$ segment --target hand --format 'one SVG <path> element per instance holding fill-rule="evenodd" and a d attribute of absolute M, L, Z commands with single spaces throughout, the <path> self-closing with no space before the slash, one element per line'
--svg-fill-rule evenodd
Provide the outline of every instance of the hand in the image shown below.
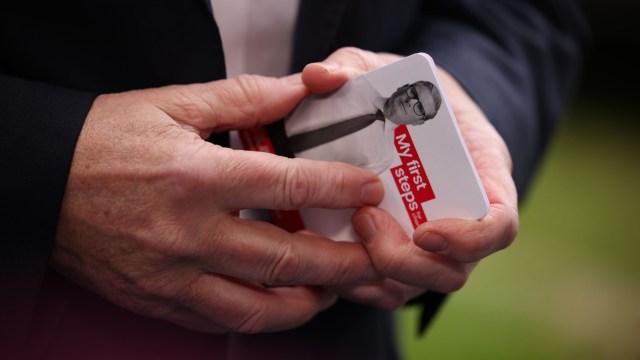
<path fill-rule="evenodd" d="M 134 312 L 171 321 L 193 329 L 215 332 L 232 330 L 243 332 L 275 331 L 300 325 L 333 302 L 336 296 L 321 286 L 358 282 L 378 277 L 362 244 L 346 244 L 302 234 L 290 234 L 270 224 L 237 218 L 238 211 L 247 208 L 291 210 L 307 207 L 343 208 L 377 204 L 382 198 L 382 185 L 373 174 L 348 165 L 284 158 L 265 153 L 238 151 L 220 147 L 204 141 L 213 132 L 257 126 L 282 118 L 308 93 L 298 75 L 281 79 L 247 76 L 201 84 L 174 86 L 99 96 L 93 104 L 79 138 L 70 172 L 52 257 L 53 266 L 70 278 L 113 302 Z"/>
<path fill-rule="evenodd" d="M 379 282 L 336 288 L 340 294 L 353 300 L 391 309 L 397 308 L 412 298 L 427 290 L 451 292 L 463 286 L 477 261 L 509 245 L 518 233 L 517 193 L 511 175 L 511 158 L 505 143 L 477 106 L 455 79 L 442 69 L 438 69 L 440 79 L 456 117 L 462 134 L 488 196 L 490 207 L 489 214 L 479 220 L 446 219 L 426 222 L 416 229 L 411 240 L 397 222 L 385 211 L 372 207 L 366 207 L 357 211 L 352 218 L 353 225 L 367 249 L 376 268 L 385 278 Z M 326 92 L 335 89 L 350 78 L 400 59 L 397 55 L 364 51 L 354 48 L 344 48 L 335 52 L 323 62 L 307 65 L 302 74 L 303 81 L 312 92 Z"/>

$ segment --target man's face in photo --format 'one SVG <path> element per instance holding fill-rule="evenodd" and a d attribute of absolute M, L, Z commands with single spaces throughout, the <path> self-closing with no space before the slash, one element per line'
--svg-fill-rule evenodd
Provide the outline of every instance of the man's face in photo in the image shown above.
<path fill-rule="evenodd" d="M 425 120 L 433 117 L 437 111 L 437 105 L 431 90 L 422 82 L 417 82 L 413 84 L 408 84 L 399 88 L 385 101 L 383 112 L 387 119 L 397 124 L 418 125 L 422 124 Z"/>

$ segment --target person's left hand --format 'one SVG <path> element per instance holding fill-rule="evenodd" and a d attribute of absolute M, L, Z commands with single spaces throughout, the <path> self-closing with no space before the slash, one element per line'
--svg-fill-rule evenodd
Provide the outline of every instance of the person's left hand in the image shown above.
<path fill-rule="evenodd" d="M 369 253 L 375 268 L 384 276 L 379 282 L 334 289 L 341 295 L 352 300 L 389 309 L 396 309 L 425 291 L 452 292 L 462 287 L 476 263 L 483 258 L 508 246 L 514 239 L 518 231 L 517 191 L 511 176 L 511 158 L 505 143 L 480 109 L 454 78 L 442 69 L 438 69 L 439 76 L 469 151 L 485 189 L 490 203 L 489 213 L 483 218 L 478 220 L 447 219 L 430 221 L 419 226 L 411 239 L 391 215 L 381 209 L 373 207 L 361 208 L 353 214 L 352 223 Z M 312 92 L 323 93 L 336 89 L 350 78 L 400 59 L 398 55 L 383 53 L 375 53 L 353 48 L 341 48 L 321 63 L 313 63 L 306 66 L 302 74 L 303 82 Z"/>

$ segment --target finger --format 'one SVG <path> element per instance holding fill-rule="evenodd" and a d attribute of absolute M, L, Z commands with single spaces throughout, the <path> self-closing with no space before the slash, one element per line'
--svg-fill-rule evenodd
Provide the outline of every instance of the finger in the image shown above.
<path fill-rule="evenodd" d="M 331 54 L 327 59 L 322 62 L 309 64 L 303 69 L 302 76 L 302 80 L 311 92 L 318 93 L 323 93 L 334 90 L 343 84 L 349 79 L 400 59 L 397 55 L 382 53 L 376 53 L 359 49 L 354 47 L 346 47 L 338 50 Z"/>
<path fill-rule="evenodd" d="M 330 288 L 340 296 L 348 300 L 389 310 L 395 310 L 403 306 L 410 300 L 426 291 L 421 288 L 404 284 L 388 278 L 383 281 L 378 283 L 337 287 Z"/>
<path fill-rule="evenodd" d="M 183 307 L 201 315 L 201 318 L 206 319 L 212 323 L 215 330 L 218 326 L 234 331 L 245 333 L 267 332 L 284 330 L 298 326 L 306 322 L 319 312 L 325 309 L 335 302 L 336 298 L 331 292 L 317 287 L 301 286 L 274 288 L 266 288 L 259 285 L 207 273 L 203 273 L 191 286 L 183 302 Z"/>
<path fill-rule="evenodd" d="M 447 92 L 466 142 L 484 186 L 490 205 L 489 214 L 480 220 L 458 220 L 450 219 L 431 221 L 418 227 L 413 237 L 416 244 L 425 250 L 437 252 L 462 262 L 474 262 L 509 245 L 514 239 L 518 230 L 518 207 L 517 192 L 511 175 L 512 163 L 506 143 L 457 81 L 444 70 L 439 69 L 441 78 L 447 89 Z"/>
<path fill-rule="evenodd" d="M 378 177 L 373 173 L 354 166 L 336 162 L 322 162 L 303 159 L 290 159 L 260 152 L 238 151 L 210 146 L 207 152 L 197 159 L 197 170 L 206 192 L 216 196 L 215 202 L 226 210 L 239 210 L 249 208 L 292 210 L 311 207 L 330 208 L 346 208 L 377 204 L 382 200 L 384 189 Z"/>
<path fill-rule="evenodd" d="M 510 245 L 518 232 L 518 214 L 512 207 L 500 204 L 492 204 L 488 215 L 479 220 L 444 219 L 427 222 L 416 229 L 413 238 L 416 245 L 425 250 L 435 252 L 461 262 L 475 262 L 489 255 Z"/>
<path fill-rule="evenodd" d="M 466 266 L 441 255 L 424 251 L 415 245 L 397 222 L 387 213 L 383 210 L 371 207 L 359 209 L 354 215 L 352 221 L 355 229 L 370 255 L 375 268 L 383 275 L 406 284 L 422 288 L 446 293 L 457 290 L 463 286 L 468 276 L 470 270 Z"/>
<path fill-rule="evenodd" d="M 231 129 L 241 129 L 250 128 L 262 125 L 281 119 L 295 107 L 308 92 L 298 74 L 282 78 L 275 78 L 252 75 L 242 75 L 234 78 L 198 84 L 170 86 L 158 89 L 155 93 L 157 97 L 153 101 L 176 121 L 192 126 L 201 131 L 212 132 L 219 132 Z"/>
<path fill-rule="evenodd" d="M 334 285 L 362 283 L 378 279 L 379 275 L 373 268 L 367 253 L 361 244 L 335 241 L 325 238 L 297 233 L 292 234 L 271 224 L 259 221 L 230 218 L 216 224 L 216 229 L 211 230 L 211 236 L 197 245 L 192 251 L 200 266 L 209 271 L 268 285 L 292 285 L 297 284 L 320 285 Z M 221 234 L 225 234 L 225 239 L 215 239 Z"/>

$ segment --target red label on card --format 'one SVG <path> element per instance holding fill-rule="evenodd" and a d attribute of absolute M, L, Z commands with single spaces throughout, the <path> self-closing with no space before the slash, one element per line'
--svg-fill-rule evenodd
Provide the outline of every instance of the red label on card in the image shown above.
<path fill-rule="evenodd" d="M 260 127 L 258 128 L 254 128 L 238 131 L 239 135 L 245 149 L 255 151 L 266 152 L 274 154 L 275 151 L 267 132 L 265 128 Z"/>
<path fill-rule="evenodd" d="M 390 170 L 406 209 L 414 228 L 427 221 L 427 219 L 422 207 L 422 203 L 436 198 L 432 188 L 406 125 L 401 125 L 396 128 L 394 134 L 394 144 L 401 161 L 401 165 L 391 168 Z"/>

